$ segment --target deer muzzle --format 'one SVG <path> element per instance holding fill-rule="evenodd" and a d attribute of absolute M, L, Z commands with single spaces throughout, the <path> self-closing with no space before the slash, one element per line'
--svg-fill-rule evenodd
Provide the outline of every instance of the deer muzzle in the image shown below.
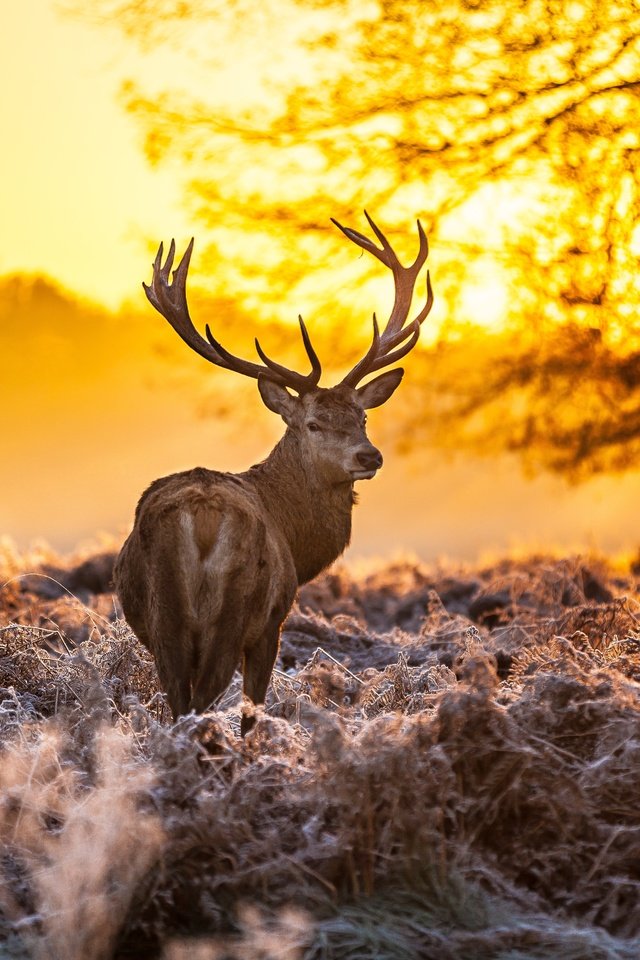
<path fill-rule="evenodd" d="M 372 478 L 383 463 L 383 457 L 379 450 L 370 444 L 358 450 L 355 455 L 356 467 L 352 474 L 352 479 L 368 479 Z"/>

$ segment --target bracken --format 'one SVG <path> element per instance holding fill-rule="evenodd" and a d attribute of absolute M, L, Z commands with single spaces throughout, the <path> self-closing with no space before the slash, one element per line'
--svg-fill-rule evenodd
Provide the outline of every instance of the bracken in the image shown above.
<path fill-rule="evenodd" d="M 236 681 L 218 713 L 183 717 L 173 726 L 149 656 L 126 629 L 108 594 L 65 603 L 63 623 L 51 622 L 48 600 L 32 592 L 37 576 L 5 589 L 6 614 L 0 622 L 0 736 L 1 942 L 9 956 L 266 958 L 320 960 L 392 958 L 629 958 L 640 956 L 640 722 L 637 582 L 631 574 L 611 573 L 603 561 L 539 558 L 474 569 L 430 569 L 409 561 L 357 576 L 344 567 L 320 578 L 304 591 L 284 628 L 279 666 L 268 698 L 245 742 L 238 737 L 242 695 Z M 496 617 L 487 619 L 485 597 L 508 597 Z M 77 623 L 92 622 L 91 636 L 78 640 Z"/>

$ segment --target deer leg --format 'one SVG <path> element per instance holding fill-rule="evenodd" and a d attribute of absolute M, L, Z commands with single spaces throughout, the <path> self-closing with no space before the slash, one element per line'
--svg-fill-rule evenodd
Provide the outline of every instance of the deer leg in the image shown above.
<path fill-rule="evenodd" d="M 169 678 L 162 684 L 167 694 L 174 721 L 180 716 L 188 713 L 190 708 L 189 704 L 190 698 L 190 686 L 189 677 L 178 677 L 174 676 Z"/>
<path fill-rule="evenodd" d="M 175 635 L 165 635 L 160 637 L 156 635 L 151 649 L 154 656 L 161 689 L 165 690 L 174 721 L 180 716 L 189 712 L 190 688 L 190 673 L 189 669 L 190 657 L 188 651 L 184 644 L 176 643 Z"/>
<path fill-rule="evenodd" d="M 237 597 L 234 590 L 227 588 L 225 599 L 217 619 L 202 632 L 197 645 L 199 653 L 191 700 L 191 708 L 198 712 L 202 712 L 213 706 L 227 688 L 240 661 L 243 642 L 247 625 L 247 614 L 243 598 Z"/>
<path fill-rule="evenodd" d="M 220 643 L 213 651 L 214 656 L 209 656 L 201 662 L 189 705 L 195 712 L 200 713 L 215 706 L 216 702 L 225 691 L 231 680 L 240 659 L 229 656 L 224 643 Z"/>
<path fill-rule="evenodd" d="M 189 706 L 194 648 L 194 635 L 190 624 L 186 623 L 179 604 L 166 601 L 165 597 L 170 597 L 169 586 L 161 583 L 156 594 L 160 596 L 160 601 L 153 602 L 149 601 L 144 633 L 139 639 L 149 648 L 154 658 L 161 688 L 166 693 L 174 722 L 180 716 L 189 712 Z"/>
<path fill-rule="evenodd" d="M 194 646 L 192 633 L 174 619 L 167 618 L 157 630 L 153 632 L 150 648 L 155 660 L 161 688 L 166 692 L 174 721 L 180 716 L 189 712 L 191 689 L 191 668 Z"/>
<path fill-rule="evenodd" d="M 246 696 L 255 705 L 263 705 L 278 651 L 280 624 L 275 629 L 271 627 L 253 647 L 245 651 L 243 666 L 243 689 Z M 241 733 L 243 737 L 255 725 L 255 716 L 243 709 L 241 720 Z"/>

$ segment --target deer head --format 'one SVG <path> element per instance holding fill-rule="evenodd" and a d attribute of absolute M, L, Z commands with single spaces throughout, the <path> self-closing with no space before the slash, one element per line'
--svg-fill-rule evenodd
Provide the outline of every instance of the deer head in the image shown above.
<path fill-rule="evenodd" d="M 384 235 L 365 211 L 365 215 L 381 247 L 362 234 L 333 221 L 350 240 L 373 255 L 392 271 L 395 295 L 392 311 L 381 333 L 374 313 L 372 342 L 367 352 L 338 385 L 328 388 L 320 388 L 321 366 L 302 318 L 299 322 L 303 343 L 311 365 L 310 373 L 303 375 L 283 366 L 266 355 L 257 339 L 255 345 L 261 364 L 239 358 L 228 352 L 205 325 L 206 340 L 195 328 L 189 314 L 186 296 L 186 281 L 194 240 L 190 242 L 170 282 L 169 278 L 175 255 L 175 245 L 173 239 L 164 265 L 162 243 L 154 260 L 152 283 L 142 285 L 149 300 L 190 348 L 215 365 L 256 379 L 263 404 L 282 417 L 299 446 L 301 458 L 329 483 L 344 483 L 373 477 L 382 464 L 382 456 L 366 436 L 366 410 L 384 404 L 399 385 L 404 372 L 400 367 L 390 370 L 361 385 L 367 376 L 401 360 L 417 343 L 421 324 L 431 309 L 433 297 L 428 271 L 426 302 L 416 317 L 407 323 L 417 277 L 428 256 L 428 241 L 418 220 L 419 250 L 411 266 L 403 266 Z"/>

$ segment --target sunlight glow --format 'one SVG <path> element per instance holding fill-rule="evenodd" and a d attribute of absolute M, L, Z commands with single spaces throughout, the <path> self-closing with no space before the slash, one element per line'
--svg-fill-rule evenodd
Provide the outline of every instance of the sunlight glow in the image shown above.
<path fill-rule="evenodd" d="M 371 344 L 373 312 L 384 325 L 393 307 L 394 285 L 390 270 L 334 229 L 331 218 L 370 235 L 364 208 L 383 229 L 403 264 L 411 264 L 418 248 L 417 217 L 428 234 L 435 301 L 394 404 L 370 418 L 388 453 L 408 452 L 362 495 L 366 550 L 408 542 L 430 551 L 472 552 L 493 540 L 535 537 L 544 519 L 544 537 L 580 535 L 616 529 L 617 542 L 630 534 L 610 475 L 591 486 L 606 503 L 599 514 L 587 497 L 572 500 L 558 477 L 535 484 L 512 478 L 519 464 L 504 451 L 523 451 L 544 469 L 570 472 L 586 448 L 603 474 L 635 465 L 623 435 L 609 461 L 605 427 L 617 416 L 637 419 L 638 343 L 636 259 L 640 256 L 637 83 L 638 30 L 631 14 L 621 22 L 622 0 L 601 12 L 591 0 L 570 0 L 565 4 L 480 2 L 407 6 L 359 0 L 215 1 L 96 0 L 96 6 L 77 0 L 23 0 L 6 6 L 0 38 L 0 122 L 6 141 L 0 156 L 0 332 L 9 370 L 4 374 L 10 459 L 0 481 L 0 527 L 26 539 L 40 530 L 66 546 L 100 526 L 123 530 L 140 491 L 154 476 L 199 464 L 240 470 L 265 454 L 283 426 L 262 411 L 255 383 L 239 383 L 192 354 L 143 296 L 158 244 L 175 238 L 178 255 L 196 238 L 188 285 L 194 323 L 201 333 L 208 322 L 227 348 L 254 360 L 256 332 L 268 353 L 306 365 L 296 318 L 302 313 L 330 379 Z M 455 414 L 484 426 L 470 442 Z M 425 274 L 417 282 L 411 313 L 425 302 Z M 453 466 L 432 448 L 459 455 Z"/>
<path fill-rule="evenodd" d="M 5 94 L 0 100 L 0 125 L 11 133 L 7 148 L 0 153 L 0 175 L 5 186 L 0 197 L 0 274 L 18 270 L 43 272 L 54 276 L 71 288 L 113 307 L 125 297 L 138 295 L 141 271 L 148 269 L 147 238 L 187 228 L 178 200 L 178 190 L 169 172 L 150 172 L 140 153 L 135 130 L 114 97 L 119 82 L 136 64 L 118 37 L 60 16 L 55 0 L 24 0 L 3 10 L 3 28 L 0 32 L 0 83 Z M 153 68 L 159 74 L 166 71 L 167 63 L 159 55 Z"/>

